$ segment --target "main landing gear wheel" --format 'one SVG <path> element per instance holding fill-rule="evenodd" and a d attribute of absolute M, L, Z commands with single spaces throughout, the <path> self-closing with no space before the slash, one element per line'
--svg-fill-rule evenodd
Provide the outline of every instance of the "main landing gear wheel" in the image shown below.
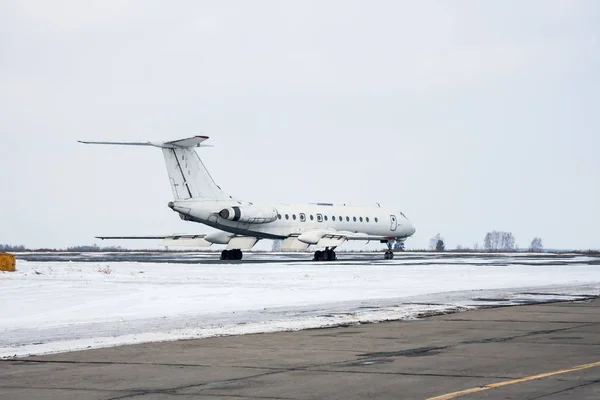
<path fill-rule="evenodd" d="M 327 249 L 323 251 L 318 250 L 315 252 L 313 260 L 316 261 L 333 261 L 337 259 L 336 253 L 335 253 L 334 249 L 325 248 Z"/>
<path fill-rule="evenodd" d="M 238 249 L 234 249 L 232 250 L 223 250 L 221 253 L 221 260 L 241 260 L 243 256 L 242 250 Z"/>

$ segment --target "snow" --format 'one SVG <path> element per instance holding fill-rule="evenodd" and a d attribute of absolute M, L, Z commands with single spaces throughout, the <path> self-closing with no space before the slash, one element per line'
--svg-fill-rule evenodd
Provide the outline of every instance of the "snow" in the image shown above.
<path fill-rule="evenodd" d="M 41 262 L 18 260 L 16 272 L 0 273 L 0 358 L 67 351 L 135 343 L 290 330 L 417 317 L 424 313 L 447 312 L 489 305 L 517 304 L 540 301 L 579 299 L 600 294 L 600 266 L 589 257 L 575 256 L 556 264 L 552 256 L 532 258 L 502 254 L 494 258 L 455 257 L 443 259 L 398 259 L 391 262 L 343 261 L 329 263 L 293 262 L 218 264 L 195 264 L 136 262 Z"/>

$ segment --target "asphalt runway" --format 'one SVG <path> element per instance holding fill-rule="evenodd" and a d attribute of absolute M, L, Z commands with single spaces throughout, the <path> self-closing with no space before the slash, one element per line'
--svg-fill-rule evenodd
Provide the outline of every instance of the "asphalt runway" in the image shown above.
<path fill-rule="evenodd" d="M 0 361 L 0 399 L 7 399 L 309 399 L 509 399 L 600 399 L 600 299 L 586 301 L 490 308 L 412 320 L 299 331 L 225 337 L 134 345 Z"/>
<path fill-rule="evenodd" d="M 124 252 L 30 252 L 16 253 L 16 259 L 39 262 L 71 261 L 75 262 L 145 262 L 168 263 L 197 264 L 250 264 L 300 262 L 313 262 L 311 253 L 258 253 L 244 252 L 244 260 L 219 260 L 220 252 Z M 577 264 L 600 265 L 600 259 L 598 255 L 587 257 L 581 254 L 522 253 L 461 253 L 455 252 L 431 253 L 396 252 L 394 260 L 384 260 L 382 252 L 357 253 L 353 252 L 337 252 L 338 263 L 350 262 L 379 263 L 392 263 L 402 261 L 404 265 L 444 262 L 459 260 L 463 263 L 474 265 L 539 265 L 539 261 L 543 260 L 545 265 L 570 265 Z"/>

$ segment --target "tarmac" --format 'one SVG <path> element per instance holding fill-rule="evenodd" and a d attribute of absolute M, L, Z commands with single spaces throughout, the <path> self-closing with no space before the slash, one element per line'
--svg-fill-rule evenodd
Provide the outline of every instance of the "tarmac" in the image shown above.
<path fill-rule="evenodd" d="M 133 262 L 171 263 L 204 265 L 221 264 L 264 264 L 298 262 L 313 263 L 312 253 L 299 252 L 295 253 L 245 252 L 243 260 L 220 260 L 220 252 L 194 252 L 140 251 L 88 252 L 58 252 L 29 252 L 15 253 L 18 260 L 38 262 Z M 529 265 L 538 266 L 542 260 L 545 265 L 600 265 L 600 258 L 597 254 L 591 255 L 572 253 L 559 254 L 553 253 L 502 253 L 468 252 L 464 253 L 456 252 L 435 253 L 429 252 L 396 252 L 394 260 L 385 260 L 382 252 L 337 252 L 338 257 L 337 264 L 352 263 L 358 262 L 384 264 L 422 265 L 435 264 L 441 262 L 459 261 L 463 264 L 488 266 L 497 265 Z"/>
<path fill-rule="evenodd" d="M 584 301 L 490 308 L 411 320 L 299 331 L 141 344 L 0 361 L 0 399 L 132 399 L 136 400 L 177 399 L 431 399 L 439 400 L 458 399 L 600 399 L 600 298 Z"/>

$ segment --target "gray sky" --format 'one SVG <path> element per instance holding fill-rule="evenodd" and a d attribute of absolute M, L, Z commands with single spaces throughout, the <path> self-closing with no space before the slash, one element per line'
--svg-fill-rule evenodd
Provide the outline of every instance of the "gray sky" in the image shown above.
<path fill-rule="evenodd" d="M 596 1 L 253 1 L 5 1 L 0 2 L 0 167 L 4 176 L 0 192 L 0 243 L 55 247 L 93 243 L 96 234 L 155 234 L 209 232 L 210 228 L 181 221 L 166 205 L 172 196 L 159 149 L 83 146 L 75 140 L 171 140 L 198 134 L 208 134 L 214 147 L 199 152 L 218 184 L 233 195 L 256 202 L 330 202 L 397 206 L 415 223 L 418 232 L 407 243 L 409 248 L 426 248 L 429 238 L 440 231 L 449 246 L 481 244 L 487 230 L 512 230 L 520 246 L 527 246 L 534 236 L 541 236 L 547 248 L 600 248 L 600 132 L 600 4 Z"/>

